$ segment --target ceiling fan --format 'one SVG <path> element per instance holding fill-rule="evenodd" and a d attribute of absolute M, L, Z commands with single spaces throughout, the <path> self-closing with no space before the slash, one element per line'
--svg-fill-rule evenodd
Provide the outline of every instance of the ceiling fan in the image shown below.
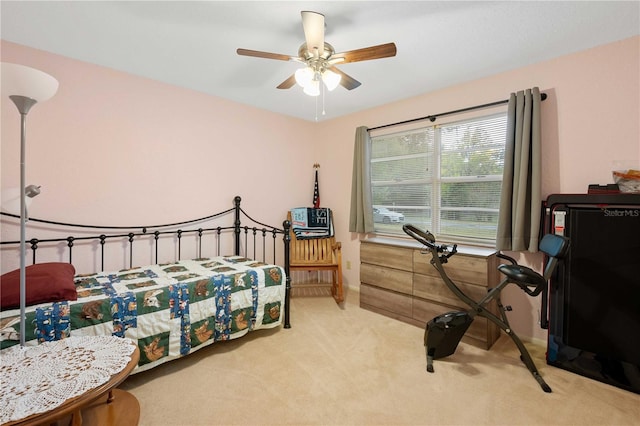
<path fill-rule="evenodd" d="M 324 40 L 325 26 L 325 18 L 323 14 L 310 11 L 301 11 L 302 21 L 305 38 L 305 42 L 299 47 L 298 56 L 292 56 L 239 48 L 236 53 L 240 55 L 287 61 L 293 61 L 305 64 L 305 67 L 298 70 L 279 85 L 277 89 L 290 89 L 296 82 L 303 87 L 306 94 L 313 96 L 318 96 L 320 92 L 320 81 L 322 81 L 329 90 L 335 89 L 339 84 L 349 90 L 359 87 L 361 83 L 337 68 L 335 64 L 342 64 L 396 56 L 396 47 L 394 43 L 388 43 L 349 51 L 336 53 L 333 47 Z"/>

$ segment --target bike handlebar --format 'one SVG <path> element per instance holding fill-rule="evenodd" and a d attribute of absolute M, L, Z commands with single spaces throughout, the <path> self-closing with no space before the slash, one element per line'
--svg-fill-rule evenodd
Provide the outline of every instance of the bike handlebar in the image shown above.
<path fill-rule="evenodd" d="M 403 227 L 403 231 L 416 240 L 426 246 L 432 249 L 436 247 L 435 241 L 435 237 L 428 231 L 423 231 L 410 224 L 404 224 Z"/>
<path fill-rule="evenodd" d="M 447 260 L 447 259 L 457 253 L 457 244 L 453 245 L 450 251 L 448 246 L 444 245 L 437 245 L 435 238 L 429 231 L 423 231 L 410 224 L 405 224 L 403 227 L 403 231 L 413 238 L 433 251 L 434 249 L 436 253 L 446 253 L 439 257 L 444 264 Z"/>

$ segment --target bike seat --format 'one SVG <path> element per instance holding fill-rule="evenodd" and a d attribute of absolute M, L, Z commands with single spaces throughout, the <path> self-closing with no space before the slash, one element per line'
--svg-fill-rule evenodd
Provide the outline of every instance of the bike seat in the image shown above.
<path fill-rule="evenodd" d="M 527 267 L 515 264 L 503 264 L 498 266 L 498 270 L 504 274 L 509 278 L 509 281 L 514 283 L 521 287 L 528 294 L 534 296 L 540 293 L 547 283 L 544 277 L 537 272 Z M 528 287 L 536 287 L 533 291 Z"/>

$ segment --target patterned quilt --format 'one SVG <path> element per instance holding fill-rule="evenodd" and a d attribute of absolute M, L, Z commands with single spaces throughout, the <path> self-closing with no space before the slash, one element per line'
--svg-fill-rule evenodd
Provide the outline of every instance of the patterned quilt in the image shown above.
<path fill-rule="evenodd" d="M 281 325 L 284 309 L 286 276 L 282 267 L 262 263 L 238 256 L 227 256 L 214 258 L 204 258 L 135 268 L 108 273 L 104 272 L 74 277 L 79 300 L 27 307 L 26 345 L 34 345 L 44 341 L 57 340 L 69 336 L 112 335 L 130 338 L 137 342 L 140 352 L 140 362 L 134 373 L 146 370 L 170 360 L 184 356 L 213 342 L 238 338 L 255 329 L 275 327 Z M 6 326 L 19 321 L 19 310 L 2 312 L 2 323 Z M 4 339 L 0 344 L 1 350 L 19 343 L 11 334 L 3 332 Z"/>

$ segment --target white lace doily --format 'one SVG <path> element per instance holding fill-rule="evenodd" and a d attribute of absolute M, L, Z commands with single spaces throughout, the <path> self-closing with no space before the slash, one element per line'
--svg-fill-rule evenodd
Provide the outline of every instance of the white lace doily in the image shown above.
<path fill-rule="evenodd" d="M 15 346 L 3 351 L 0 356 L 0 424 L 25 418 L 31 415 L 49 411 L 61 405 L 67 400 L 82 394 L 109 381 L 111 376 L 123 370 L 130 361 L 135 346 L 132 340 L 109 336 L 97 336 L 95 337 L 72 337 L 62 340 L 43 343 L 39 345 L 25 347 Z"/>

